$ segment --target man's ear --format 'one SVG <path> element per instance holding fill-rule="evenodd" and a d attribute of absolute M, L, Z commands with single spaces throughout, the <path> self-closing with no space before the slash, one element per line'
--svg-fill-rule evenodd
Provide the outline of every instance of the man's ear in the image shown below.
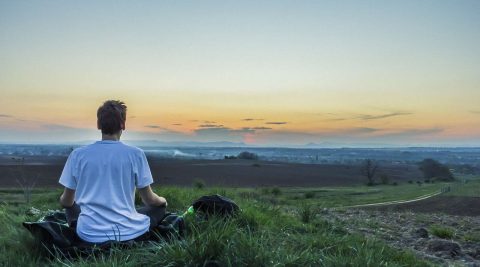
<path fill-rule="evenodd" d="M 125 130 L 125 122 L 121 123 L 121 129 L 124 130 Z"/>
<path fill-rule="evenodd" d="M 99 121 L 97 119 L 97 129 L 100 130 L 101 130 L 101 126 Z"/>

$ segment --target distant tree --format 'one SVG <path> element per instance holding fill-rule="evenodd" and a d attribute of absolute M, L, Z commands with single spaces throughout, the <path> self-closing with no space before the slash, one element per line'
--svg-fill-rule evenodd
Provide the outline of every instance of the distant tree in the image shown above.
<path fill-rule="evenodd" d="M 380 177 L 380 179 L 381 183 L 385 185 L 389 184 L 390 180 L 389 176 L 386 174 L 382 174 Z"/>
<path fill-rule="evenodd" d="M 419 168 L 422 172 L 426 180 L 432 180 L 434 179 L 442 181 L 453 181 L 454 177 L 450 170 L 447 166 L 442 164 L 435 160 L 431 159 L 424 159 L 423 161 L 419 163 Z"/>
<path fill-rule="evenodd" d="M 361 166 L 361 172 L 367 179 L 367 185 L 371 186 L 374 185 L 375 181 L 374 182 L 375 175 L 378 169 L 378 164 L 374 161 L 370 159 L 366 159 Z"/>
<path fill-rule="evenodd" d="M 17 183 L 20 187 L 22 189 L 25 202 L 29 204 L 31 200 L 31 198 L 32 192 L 35 186 L 38 179 L 38 174 L 33 178 L 28 176 L 25 171 L 25 158 L 23 157 L 20 159 L 18 159 L 19 163 L 17 165 L 17 173 L 16 181 Z"/>
<path fill-rule="evenodd" d="M 193 187 L 197 189 L 201 189 L 205 188 L 205 182 L 201 179 L 194 179 L 193 183 Z"/>
<path fill-rule="evenodd" d="M 278 196 L 282 193 L 280 189 L 281 188 L 275 187 L 273 188 L 272 188 L 271 192 L 273 195 Z"/>
<path fill-rule="evenodd" d="M 242 151 L 244 152 L 239 153 L 237 157 L 239 159 L 255 160 L 259 159 L 258 158 L 257 154 L 250 152 L 246 151 Z"/>

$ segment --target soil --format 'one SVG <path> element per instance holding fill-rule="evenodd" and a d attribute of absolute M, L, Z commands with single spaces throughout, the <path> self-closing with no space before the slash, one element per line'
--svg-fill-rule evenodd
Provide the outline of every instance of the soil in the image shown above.
<path fill-rule="evenodd" d="M 452 215 L 465 216 L 480 216 L 480 197 L 472 197 L 450 196 L 440 195 L 434 197 L 419 201 L 409 203 L 394 205 L 372 207 L 366 208 L 369 209 L 383 211 L 409 211 L 417 213 L 440 213 Z"/>
<path fill-rule="evenodd" d="M 191 186 L 196 179 L 201 179 L 208 186 L 248 187 L 275 186 L 285 187 L 290 186 L 308 187 L 335 186 L 346 186 L 364 184 L 366 179 L 361 174 L 359 166 L 335 164 L 307 164 L 246 160 L 174 160 L 149 158 L 149 164 L 156 184 L 167 185 Z M 25 160 L 23 167 L 24 174 L 27 179 L 36 181 L 36 187 L 58 187 L 58 183 L 66 158 L 56 157 L 30 157 Z M 22 171 L 17 160 L 3 157 L 0 160 L 0 187 L 19 187 L 16 178 L 20 176 Z M 406 181 L 414 177 L 421 177 L 418 168 L 406 165 L 387 165 L 382 167 L 382 171 L 389 174 L 392 181 Z"/>
<path fill-rule="evenodd" d="M 418 256 L 428 260 L 439 266 L 480 266 L 480 216 L 458 216 L 445 214 L 402 212 L 388 212 L 376 210 L 354 209 L 349 209 L 345 211 L 326 210 L 320 216 L 335 223 L 342 223 L 348 232 L 355 233 L 359 233 L 368 237 L 379 239 L 390 245 L 391 247 L 413 251 Z M 454 235 L 450 238 L 441 238 L 436 236 L 432 230 L 433 225 L 451 230 Z"/>

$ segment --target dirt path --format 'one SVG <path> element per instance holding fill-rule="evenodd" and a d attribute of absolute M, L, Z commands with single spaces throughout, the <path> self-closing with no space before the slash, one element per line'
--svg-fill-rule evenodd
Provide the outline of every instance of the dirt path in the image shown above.
<path fill-rule="evenodd" d="M 349 206 L 335 207 L 336 209 L 343 208 L 354 208 L 365 207 L 382 206 L 389 205 L 402 204 L 415 202 L 423 200 L 442 194 L 442 193 L 441 189 L 432 193 L 421 196 L 413 199 L 407 200 L 398 200 L 382 202 L 373 203 L 365 204 L 353 205 Z"/>

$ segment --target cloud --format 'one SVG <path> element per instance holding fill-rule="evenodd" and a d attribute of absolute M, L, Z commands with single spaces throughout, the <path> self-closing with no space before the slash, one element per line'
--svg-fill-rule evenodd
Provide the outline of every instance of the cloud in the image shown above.
<path fill-rule="evenodd" d="M 214 121 L 210 121 L 207 120 L 203 121 L 203 123 L 208 124 L 213 124 L 217 123 Z"/>
<path fill-rule="evenodd" d="M 245 127 L 244 128 L 238 129 L 230 129 L 230 133 L 238 133 L 240 134 L 253 133 L 251 134 L 255 133 L 255 130 L 251 128 Z"/>
<path fill-rule="evenodd" d="M 177 126 L 181 126 L 183 124 L 179 123 L 175 123 L 171 125 Z"/>
<path fill-rule="evenodd" d="M 480 111 L 472 110 L 469 112 L 475 114 L 480 114 Z"/>
<path fill-rule="evenodd" d="M 435 134 L 443 132 L 445 129 L 437 127 L 431 127 L 433 128 L 417 129 L 404 129 L 385 133 L 375 137 L 386 137 L 405 138 L 410 138 L 420 136 Z"/>
<path fill-rule="evenodd" d="M 378 128 L 362 127 L 356 127 L 352 128 L 349 128 L 338 131 L 339 134 L 365 134 L 377 132 L 381 131 L 383 130 Z"/>
<path fill-rule="evenodd" d="M 426 138 L 430 139 L 430 136 L 443 132 L 444 129 L 436 127 L 421 129 L 391 129 L 363 127 L 354 127 L 350 128 L 330 129 L 325 129 L 321 131 L 312 132 L 294 131 L 280 131 L 276 130 L 268 131 L 257 131 L 254 135 L 255 144 L 266 145 L 302 145 L 310 142 L 315 143 L 334 143 L 361 146 L 369 146 L 373 144 L 391 145 L 400 144 L 409 144 L 413 141 L 423 142 Z"/>
<path fill-rule="evenodd" d="M 245 136 L 255 134 L 255 129 L 247 127 L 237 129 L 233 129 L 228 127 L 222 127 L 218 127 L 200 128 L 194 130 L 195 138 L 199 141 L 221 141 L 242 142 L 245 140 Z"/>
<path fill-rule="evenodd" d="M 250 129 L 259 130 L 270 130 L 273 128 L 267 127 L 253 127 Z"/>
<path fill-rule="evenodd" d="M 145 125 L 144 127 L 152 129 L 157 129 L 162 131 L 163 132 L 176 132 L 174 131 L 173 131 L 165 127 L 164 127 L 157 125 Z"/>
<path fill-rule="evenodd" d="M 267 122 L 264 124 L 277 125 L 282 125 L 287 124 L 287 122 L 279 121 L 269 121 L 271 122 Z"/>
<path fill-rule="evenodd" d="M 193 131 L 196 133 L 200 133 L 217 132 L 227 132 L 232 129 L 226 127 L 221 126 L 217 127 L 208 127 L 196 129 Z"/>
<path fill-rule="evenodd" d="M 265 119 L 250 118 L 241 119 L 244 121 L 260 121 Z"/>
<path fill-rule="evenodd" d="M 40 126 L 48 130 L 55 131 L 61 131 L 76 130 L 81 129 L 85 130 L 89 130 L 90 129 L 78 128 L 65 125 L 55 124 L 44 124 Z"/>
<path fill-rule="evenodd" d="M 374 115 L 370 114 L 360 114 L 347 116 L 343 116 L 339 114 L 331 113 L 324 113 L 329 116 L 334 116 L 334 118 L 330 118 L 325 120 L 326 121 L 335 121 L 356 120 L 361 120 L 365 121 L 376 120 L 393 117 L 400 116 L 410 115 L 414 113 L 408 112 L 388 112 L 390 113 L 378 114 Z"/>
<path fill-rule="evenodd" d="M 342 121 L 347 120 L 352 118 L 333 118 L 331 119 L 326 119 L 326 121 Z"/>
<path fill-rule="evenodd" d="M 410 115 L 413 113 L 407 112 L 391 112 L 389 113 L 377 115 L 362 114 L 357 116 L 356 118 L 363 120 L 374 120 L 381 119 L 398 116 Z"/>
<path fill-rule="evenodd" d="M 13 118 L 13 116 L 6 114 L 0 114 L 0 117 L 3 118 Z"/>
<path fill-rule="evenodd" d="M 202 124 L 197 127 L 204 128 L 219 128 L 223 127 L 223 125 L 215 124 Z"/>
<path fill-rule="evenodd" d="M 155 129 L 159 129 L 163 127 L 156 125 L 146 125 L 143 127 Z"/>
<path fill-rule="evenodd" d="M 122 139 L 129 140 L 150 140 L 173 141 L 182 141 L 189 140 L 193 137 L 190 134 L 177 131 L 171 130 L 167 128 L 159 127 L 160 131 L 134 131 L 136 130 L 130 131 L 127 130 L 124 134 L 125 136 L 122 135 Z"/>

